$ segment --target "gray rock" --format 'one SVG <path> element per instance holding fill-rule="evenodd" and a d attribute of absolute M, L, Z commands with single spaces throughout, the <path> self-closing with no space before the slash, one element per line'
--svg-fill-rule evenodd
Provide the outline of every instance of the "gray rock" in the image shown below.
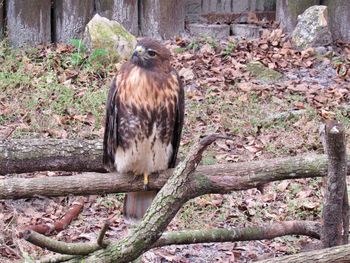
<path fill-rule="evenodd" d="M 128 59 L 130 56 L 136 44 L 136 38 L 125 29 L 122 25 L 115 21 L 112 21 L 97 14 L 92 18 L 92 19 L 87 25 L 85 29 L 84 36 L 84 42 L 87 47 L 91 50 L 98 49 L 102 49 L 108 51 L 109 58 L 113 62 L 117 62 L 123 59 Z"/>
<path fill-rule="evenodd" d="M 247 24 L 232 24 L 231 26 L 231 30 L 233 34 L 233 35 L 244 38 L 249 39 L 256 39 L 260 37 L 260 31 L 262 30 L 261 27 L 255 25 Z"/>
<path fill-rule="evenodd" d="M 312 6 L 306 10 L 303 14 L 298 17 L 298 23 L 295 29 L 292 34 L 292 40 L 296 47 L 303 49 L 310 47 L 314 47 L 328 45 L 332 42 L 332 37 L 329 29 L 328 20 L 328 12 L 326 6 Z"/>
<path fill-rule="evenodd" d="M 315 48 L 315 52 L 322 56 L 326 54 L 328 52 L 327 48 L 323 46 L 320 46 Z"/>
<path fill-rule="evenodd" d="M 203 37 L 209 36 L 215 38 L 220 38 L 218 39 L 226 38 L 229 36 L 230 32 L 230 26 L 228 25 L 213 25 L 199 24 L 195 23 L 189 25 L 189 28 L 191 35 L 198 36 L 205 36 Z"/>

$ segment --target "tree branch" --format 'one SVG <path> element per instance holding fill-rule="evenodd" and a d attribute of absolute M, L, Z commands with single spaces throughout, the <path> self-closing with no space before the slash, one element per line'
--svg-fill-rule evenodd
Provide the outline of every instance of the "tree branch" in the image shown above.
<path fill-rule="evenodd" d="M 199 189 L 198 196 L 207 193 L 228 193 L 232 191 L 244 190 L 257 187 L 273 181 L 302 178 L 319 177 L 327 175 L 327 158 L 323 155 L 308 154 L 299 156 L 241 163 L 201 166 L 194 173 L 189 180 L 189 184 Z M 83 173 L 83 174 L 71 176 L 61 176 L 41 178 L 13 178 L 0 180 L 0 199 L 9 199 L 28 198 L 36 195 L 49 196 L 84 195 L 114 193 L 118 192 L 143 191 L 143 180 L 139 178 L 133 181 L 132 176 L 113 173 Z M 172 174 L 175 169 L 170 169 L 160 173 L 159 175 L 151 175 L 149 186 L 151 190 L 156 190 L 161 188 Z M 350 165 L 350 159 L 347 164 Z"/>
<path fill-rule="evenodd" d="M 193 197 L 193 195 L 198 189 L 193 188 L 189 181 L 191 176 L 201 159 L 203 151 L 213 142 L 222 136 L 214 135 L 209 135 L 193 146 L 185 160 L 176 167 L 173 174 L 157 195 L 138 226 L 126 237 L 116 242 L 111 243 L 106 249 L 96 251 L 83 258 L 83 262 L 106 263 L 116 262 L 120 263 L 129 262 L 139 257 L 144 252 L 151 248 L 162 234 L 171 220 L 186 201 Z M 82 258 L 69 260 L 68 262 L 81 262 Z"/>
<path fill-rule="evenodd" d="M 198 243 L 227 242 L 247 241 L 254 240 L 271 239 L 287 235 L 304 235 L 319 239 L 320 225 L 321 224 L 310 221 L 287 221 L 283 222 L 275 222 L 267 225 L 241 228 L 227 229 L 196 230 L 164 233 L 152 247 L 158 247 L 177 244 L 178 245 Z"/>
<path fill-rule="evenodd" d="M 241 228 L 227 229 L 195 230 L 163 233 L 161 237 L 152 246 L 152 248 L 177 244 L 178 245 L 198 243 L 227 242 L 245 241 L 254 240 L 271 239 L 287 235 L 304 235 L 319 239 L 320 225 L 321 224 L 310 221 L 287 221 L 283 222 L 276 222 L 262 226 L 257 226 Z M 54 252 L 72 255 L 86 255 L 103 248 L 97 244 L 99 242 L 83 243 L 67 243 L 55 240 L 33 231 L 26 231 L 24 238 L 31 243 Z M 111 243 L 110 239 L 107 243 Z"/>

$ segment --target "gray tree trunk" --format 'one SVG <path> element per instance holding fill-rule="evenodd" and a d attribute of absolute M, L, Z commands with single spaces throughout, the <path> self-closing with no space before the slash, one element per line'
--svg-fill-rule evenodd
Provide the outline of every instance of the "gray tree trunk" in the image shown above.
<path fill-rule="evenodd" d="M 94 0 L 54 0 L 54 41 L 61 43 L 69 43 L 71 39 L 81 39 L 83 35 L 85 27 L 92 17 L 94 13 Z"/>
<path fill-rule="evenodd" d="M 330 26 L 333 38 L 335 40 L 339 39 L 340 40 L 346 41 L 350 41 L 350 1 L 348 0 L 333 0 L 331 1 L 327 1 L 329 10 L 329 14 Z"/>
<path fill-rule="evenodd" d="M 51 42 L 51 0 L 38 0 L 34 1 L 22 0 L 7 0 L 7 22 L 8 36 L 10 45 L 14 47 L 27 46 L 34 46 L 39 44 Z"/>
<path fill-rule="evenodd" d="M 0 42 L 4 37 L 4 10 L 5 12 L 4 5 L 4 0 L 0 0 Z"/>
<path fill-rule="evenodd" d="M 302 14 L 307 8 L 314 5 L 318 5 L 320 4 L 320 0 L 277 0 L 276 11 L 276 15 L 277 21 L 279 21 L 281 26 L 284 30 L 288 32 L 292 32 L 294 29 L 297 23 L 297 19 L 298 15 Z"/>
<path fill-rule="evenodd" d="M 136 36 L 138 35 L 139 31 L 138 1 L 136 0 L 96 0 L 96 11 L 102 16 L 107 18 L 111 20 L 115 20 L 120 23 L 131 33 Z"/>
<path fill-rule="evenodd" d="M 172 38 L 178 35 L 184 31 L 184 24 L 185 12 L 184 8 L 185 0 L 141 0 L 141 15 L 140 13 L 141 20 L 141 35 L 161 39 L 167 39 Z"/>

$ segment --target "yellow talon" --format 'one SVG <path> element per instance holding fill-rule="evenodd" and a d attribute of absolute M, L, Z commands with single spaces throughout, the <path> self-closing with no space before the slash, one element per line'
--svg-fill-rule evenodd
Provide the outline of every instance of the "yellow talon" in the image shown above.
<path fill-rule="evenodd" d="M 148 174 L 146 173 L 144 173 L 144 190 L 148 190 L 148 185 L 149 181 Z"/>

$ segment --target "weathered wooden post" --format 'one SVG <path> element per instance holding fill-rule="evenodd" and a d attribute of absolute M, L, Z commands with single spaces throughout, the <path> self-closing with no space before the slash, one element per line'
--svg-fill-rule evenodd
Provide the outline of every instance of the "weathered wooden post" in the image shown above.
<path fill-rule="evenodd" d="M 4 35 L 4 10 L 5 12 L 4 5 L 4 0 L 0 0 L 0 42 L 3 39 Z"/>
<path fill-rule="evenodd" d="M 96 0 L 96 10 L 98 14 L 111 20 L 114 20 L 120 23 L 131 33 L 137 37 L 139 30 L 138 0 Z"/>
<path fill-rule="evenodd" d="M 307 8 L 314 5 L 318 5 L 320 4 L 320 0 L 277 0 L 276 9 L 276 15 L 277 21 L 279 21 L 282 28 L 288 32 L 292 32 L 294 29 L 297 23 L 297 19 L 298 15 L 302 14 Z"/>
<path fill-rule="evenodd" d="M 34 1 L 22 0 L 8 0 L 6 3 L 7 6 L 6 11 L 8 36 L 10 45 L 14 47 L 27 46 L 34 46 L 43 43 L 47 43 L 51 42 L 51 28 L 50 24 L 51 20 L 51 0 L 38 0 Z"/>
<path fill-rule="evenodd" d="M 328 121 L 325 126 L 323 143 L 324 145 L 325 151 L 328 157 L 328 174 L 326 178 L 326 185 L 322 216 L 322 227 L 321 240 L 324 248 L 341 245 L 348 242 L 349 220 L 349 210 L 346 186 L 347 165 L 345 132 L 343 126 L 335 121 Z"/>
<path fill-rule="evenodd" d="M 334 40 L 337 40 L 350 41 L 350 1 L 348 0 L 333 0 L 331 1 L 327 1 L 329 13 L 330 25 L 331 30 L 332 34 Z"/>
<path fill-rule="evenodd" d="M 69 43 L 71 39 L 81 39 L 86 25 L 92 17 L 94 12 L 94 0 L 55 0 L 54 3 L 54 24 L 53 22 L 54 34 L 53 41 L 63 43 Z"/>
<path fill-rule="evenodd" d="M 185 15 L 184 4 L 185 0 L 142 0 L 140 9 L 141 13 L 139 14 L 140 18 L 140 23 L 141 35 L 150 37 L 167 39 L 172 38 L 178 35 L 184 31 L 184 19 Z"/>

